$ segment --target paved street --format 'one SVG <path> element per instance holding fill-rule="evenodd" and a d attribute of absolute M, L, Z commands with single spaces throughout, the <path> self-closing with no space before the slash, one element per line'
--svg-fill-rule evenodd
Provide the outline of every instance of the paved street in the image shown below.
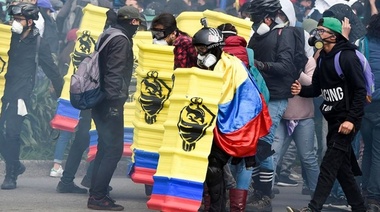
<path fill-rule="evenodd" d="M 36 169 L 35 166 L 26 163 L 27 169 L 24 175 L 19 176 L 18 183 L 18 188 L 14 190 L 0 190 L 0 212 L 18 211 L 54 212 L 69 212 L 90 211 L 86 206 L 88 195 L 80 194 L 59 194 L 55 190 L 60 178 L 50 178 L 47 173 L 50 168 L 50 162 L 45 170 L 39 172 L 31 169 Z M 125 171 L 117 171 L 111 182 L 113 189 L 111 195 L 117 202 L 125 207 L 125 211 L 130 212 L 141 212 L 150 211 L 146 206 L 146 199 L 143 185 L 134 183 L 124 175 Z M 308 196 L 301 195 L 301 184 L 297 187 L 279 187 L 281 193 L 274 198 L 273 203 L 273 212 L 285 212 L 287 204 L 298 208 L 305 206 L 308 202 Z M 85 170 L 79 170 L 80 175 L 74 181 L 79 185 Z M 122 169 L 126 163 L 120 163 L 118 169 Z M 0 164 L 0 172 L 5 171 Z M 0 175 L 2 182 L 4 176 L 2 172 Z"/>

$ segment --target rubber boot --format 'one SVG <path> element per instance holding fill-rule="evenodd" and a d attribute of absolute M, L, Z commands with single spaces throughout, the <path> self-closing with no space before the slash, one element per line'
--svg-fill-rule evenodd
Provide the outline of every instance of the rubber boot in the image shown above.
<path fill-rule="evenodd" d="M 245 211 L 247 196 L 248 191 L 247 190 L 237 189 L 230 189 L 229 193 L 230 199 L 230 212 L 243 212 Z"/>

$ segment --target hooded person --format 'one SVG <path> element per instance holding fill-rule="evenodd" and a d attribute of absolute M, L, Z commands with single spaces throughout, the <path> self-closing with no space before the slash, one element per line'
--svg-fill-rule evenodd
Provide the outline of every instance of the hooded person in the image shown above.
<path fill-rule="evenodd" d="M 282 23 L 286 26 L 294 27 L 298 27 L 300 26 L 296 26 L 297 22 L 297 20 L 295 10 L 293 4 L 290 0 L 280 0 L 280 3 L 282 7 L 280 11 L 280 15 L 275 19 L 276 22 L 280 24 Z M 308 32 L 305 29 L 302 33 L 301 31 L 303 30 L 298 29 L 301 33 L 299 34 L 303 34 L 305 42 L 303 42 L 306 56 L 309 57 L 313 56 L 314 52 L 313 48 L 308 45 L 306 41 L 307 41 L 310 36 Z"/>
<path fill-rule="evenodd" d="M 252 28 L 255 32 L 250 39 L 247 47 L 254 50 L 255 65 L 262 75 L 269 90 L 270 95 L 270 99 L 267 103 L 273 124 L 268 134 L 258 140 L 258 152 L 255 156 L 257 161 L 261 161 L 254 168 L 252 178 L 254 182 L 253 187 L 255 191 L 253 201 L 253 211 L 272 211 L 271 197 L 274 169 L 272 145 L 277 127 L 284 112 L 285 112 L 288 102 L 288 98 L 293 97 L 288 89 L 294 80 L 299 78 L 300 74 L 300 70 L 295 66 L 294 58 L 304 59 L 300 57 L 296 57 L 295 52 L 303 54 L 305 59 L 305 64 L 300 66 L 304 67 L 308 58 L 304 54 L 304 44 L 300 45 L 301 51 L 296 51 L 297 40 L 304 41 L 303 35 L 296 38 L 294 29 L 287 27 L 283 24 L 279 24 L 275 21 L 279 15 L 279 11 L 283 8 L 279 0 L 252 0 L 249 10 L 253 24 Z"/>
<path fill-rule="evenodd" d="M 146 20 L 140 14 L 137 8 L 130 6 L 124 6 L 118 10 L 116 24 L 105 30 L 99 37 L 97 45 L 99 48 L 105 42 L 107 42 L 99 53 L 99 68 L 101 89 L 105 98 L 91 109 L 92 117 L 95 123 L 98 134 L 98 148 L 94 163 L 90 192 L 87 204 L 88 209 L 101 210 L 110 210 L 117 211 L 124 210 L 123 206 L 116 204 L 114 200 L 108 196 L 108 189 L 112 176 L 123 153 L 124 133 L 124 105 L 129 96 L 128 91 L 132 76 L 134 60 L 132 39 L 136 33 L 141 22 Z M 109 37 L 114 31 L 124 35 L 117 35 L 108 40 Z"/>
<path fill-rule="evenodd" d="M 363 212 L 367 211 L 360 189 L 355 180 L 354 175 L 361 175 L 351 144 L 355 136 L 360 129 L 362 118 L 364 114 L 364 107 L 366 99 L 366 85 L 364 77 L 363 70 L 360 60 L 356 54 L 356 46 L 350 43 L 342 34 L 342 23 L 338 19 L 331 17 L 324 17 L 319 22 L 315 33 L 322 44 L 321 52 L 318 59 L 317 66 L 312 78 L 312 84 L 308 86 L 302 86 L 297 80 L 292 84 L 291 91 L 293 95 L 299 95 L 302 97 L 316 97 L 322 95 L 324 101 L 319 107 L 328 124 L 327 145 L 327 149 L 320 166 L 320 172 L 314 194 L 307 207 L 301 209 L 287 208 L 288 212 L 295 212 L 300 211 L 307 212 L 321 211 L 335 181 L 337 179 L 342 187 L 352 211 Z M 343 71 L 344 78 L 338 75 L 335 66 L 335 62 L 339 62 Z M 340 54 L 339 61 L 335 60 L 337 54 Z"/>

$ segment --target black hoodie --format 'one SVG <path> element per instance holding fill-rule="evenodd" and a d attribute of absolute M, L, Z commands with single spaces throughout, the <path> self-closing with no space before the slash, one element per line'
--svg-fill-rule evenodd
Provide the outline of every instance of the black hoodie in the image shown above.
<path fill-rule="evenodd" d="M 354 124 L 356 128 L 360 127 L 361 118 L 364 116 L 364 108 L 366 96 L 365 80 L 361 63 L 355 52 L 356 46 L 353 45 L 346 41 L 339 41 L 328 54 L 323 50 L 321 51 L 320 56 L 317 61 L 317 66 L 312 79 L 312 85 L 308 86 L 303 86 L 301 91 L 300 96 L 305 97 L 316 97 L 322 94 L 324 101 L 321 105 L 320 109 L 325 118 L 329 122 L 337 122 L 342 123 L 345 121 L 349 121 Z M 344 80 L 337 75 L 334 65 L 334 56 L 340 51 L 342 51 L 339 61 L 344 75 Z"/>

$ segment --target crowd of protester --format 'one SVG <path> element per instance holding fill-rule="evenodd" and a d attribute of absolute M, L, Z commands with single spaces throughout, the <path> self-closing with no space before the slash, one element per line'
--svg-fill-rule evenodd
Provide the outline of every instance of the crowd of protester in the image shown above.
<path fill-rule="evenodd" d="M 28 36 L 27 29 L 40 36 L 35 42 L 41 42 L 39 47 L 42 69 L 52 81 L 56 97 L 60 96 L 63 78 L 67 73 L 77 37 L 76 32 L 80 26 L 83 8 L 89 3 L 108 8 L 106 28 L 114 27 L 127 30 L 127 36 L 131 40 L 138 25 L 140 30 L 151 30 L 153 44 L 174 46 L 174 68 L 185 68 L 197 66 L 203 69 L 213 70 L 217 62 L 222 60 L 222 51 L 240 58 L 246 68 L 250 68 L 249 48 L 254 51 L 254 65 L 264 78 L 271 97 L 266 103 L 272 124 L 268 134 L 258 140 L 258 153 L 249 157 L 232 157 L 221 150 L 217 145 L 213 145 L 209 159 L 210 166 L 219 172 L 206 174 L 205 189 L 212 195 L 204 195 L 202 211 L 272 211 L 271 203 L 282 186 L 297 186 L 302 181 L 301 194 L 310 195 L 312 200 L 308 206 L 300 210 L 289 207 L 288 211 L 319 211 L 324 207 L 349 208 L 353 211 L 380 211 L 380 161 L 378 157 L 380 141 L 380 115 L 377 108 L 380 104 L 380 19 L 378 13 L 380 0 L 366 0 L 336 1 L 332 6 L 322 0 L 144 0 L 39 0 L 10 1 L 0 0 L 0 23 L 12 25 L 12 38 L 9 67 L 11 71 L 15 69 L 13 54 L 17 30 L 21 30 L 19 34 Z M 346 106 L 331 114 L 327 112 L 337 105 L 326 105 L 326 96 L 309 88 L 316 86 L 318 73 L 333 70 L 324 63 L 332 48 L 335 52 L 339 50 L 359 48 L 367 58 L 374 74 L 375 88 L 371 103 L 364 104 L 364 99 L 354 95 L 363 92 L 364 81 L 353 80 L 356 90 L 347 92 L 351 100 L 342 100 Z M 7 132 L 0 135 L 0 151 L 7 164 L 6 176 L 1 189 L 15 189 L 17 177 L 25 171 L 25 167 L 19 160 L 19 148 L 9 142 L 19 143 L 19 127 L 25 115 L 20 115 L 20 104 L 28 108 L 27 92 L 16 98 L 12 97 L 9 88 L 15 76 L 13 72 L 6 75 L 6 89 L 4 93 L 0 122 L 0 129 Z M 89 143 L 90 111 L 82 111 L 85 121 L 72 142 L 81 148 L 71 149 L 64 169 L 62 165 L 65 149 L 73 134 L 62 131 L 57 142 L 50 177 L 62 177 L 56 191 L 60 193 L 87 193 L 86 189 L 81 188 L 73 183 L 82 155 Z M 199 36 L 210 36 L 210 28 L 205 26 L 192 37 L 183 29 L 177 29 L 175 17 L 185 11 L 199 11 L 212 10 L 253 21 L 251 37 L 247 40 L 239 36 L 235 27 L 230 22 L 218 26 L 219 39 L 217 43 L 205 43 Z M 110 186 L 104 181 L 98 182 L 96 187 L 91 187 L 92 165 L 82 185 L 90 188 L 89 209 L 104 209 L 107 203 L 113 210 L 123 210 L 109 196 Z M 343 69 L 353 75 L 363 70 L 354 54 L 345 54 Z M 107 115 L 101 112 L 104 108 L 99 106 L 95 115 L 99 126 L 105 130 Z M 134 14 L 130 8 L 135 8 L 139 15 L 125 23 L 120 18 L 122 14 Z M 24 4 L 34 15 L 30 17 L 16 10 Z M 122 109 L 123 101 L 118 104 L 104 107 Z M 101 159 L 97 158 L 96 173 L 101 169 Z M 206 61 L 208 53 L 214 55 L 215 61 Z M 17 29 L 15 22 L 20 23 L 26 20 L 26 24 Z M 114 158 L 111 164 L 115 165 L 120 158 Z M 337 145 L 336 140 L 344 140 L 344 144 Z M 12 155 L 5 149 L 12 149 Z M 34 58 L 29 55 L 32 64 Z M 105 136 L 104 140 L 113 139 Z M 129 62 L 126 68 L 131 69 Z M 350 74 L 346 79 L 352 79 Z"/>

